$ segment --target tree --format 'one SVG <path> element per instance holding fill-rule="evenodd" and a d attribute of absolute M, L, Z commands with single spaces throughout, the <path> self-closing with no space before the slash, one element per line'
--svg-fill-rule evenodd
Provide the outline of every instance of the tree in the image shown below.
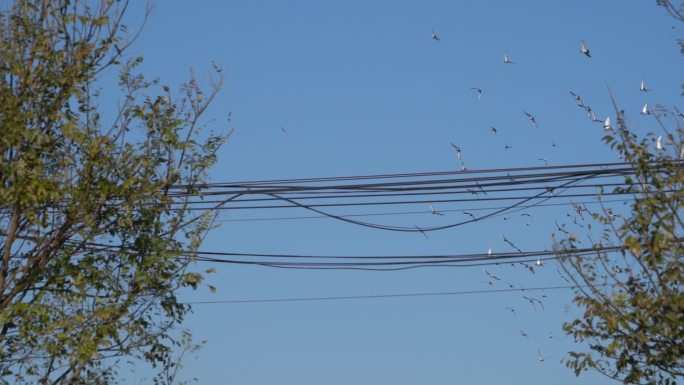
<path fill-rule="evenodd" d="M 613 103 L 618 125 L 603 138 L 634 171 L 634 175 L 625 177 L 625 185 L 614 190 L 631 194 L 634 198 L 626 212 L 603 205 L 600 211 L 592 212 L 584 207 L 576 207 L 580 214 L 588 213 L 600 229 L 600 240 L 587 236 L 596 251 L 591 257 L 582 257 L 572 252 L 579 240 L 574 234 L 555 244 L 561 265 L 577 285 L 574 302 L 585 311 L 581 318 L 564 324 L 564 330 L 578 341 L 586 342 L 590 352 L 571 352 L 566 364 L 578 375 L 585 370 L 594 369 L 611 378 L 627 384 L 675 384 L 684 377 L 684 268 L 682 260 L 684 254 L 683 237 L 684 223 L 682 213 L 684 206 L 684 130 L 682 126 L 684 114 L 659 107 L 652 112 L 664 135 L 649 133 L 641 137 L 630 131 L 624 112 L 618 109 L 613 98 Z M 684 21 L 681 12 L 667 1 L 658 1 L 680 21 Z M 608 245 L 620 247 L 618 253 L 607 253 L 601 250 Z"/>
<path fill-rule="evenodd" d="M 142 58 L 124 59 L 124 52 L 138 33 L 128 33 L 123 19 L 129 5 L 127 0 L 18 0 L 0 14 L 0 368 L 0 383 L 57 383 L 80 384 L 111 383 L 121 359 L 141 359 L 155 366 L 168 365 L 174 345 L 173 331 L 190 309 L 176 298 L 178 288 L 197 288 L 203 275 L 189 269 L 197 249 L 211 223 L 211 212 L 190 210 L 186 196 L 196 193 L 226 136 L 206 134 L 200 139 L 200 118 L 222 84 L 220 77 L 205 95 L 193 77 L 176 97 L 168 87 L 146 79 L 135 71 Z M 98 81 L 107 70 L 119 70 L 120 103 L 105 110 L 98 107 Z"/>

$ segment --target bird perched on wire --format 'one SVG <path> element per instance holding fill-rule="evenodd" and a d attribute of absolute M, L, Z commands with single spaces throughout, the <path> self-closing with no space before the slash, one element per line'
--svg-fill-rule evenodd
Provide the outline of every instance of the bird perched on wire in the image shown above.
<path fill-rule="evenodd" d="M 588 57 L 591 57 L 591 55 L 590 51 L 587 47 L 583 39 L 580 42 L 580 52 Z"/>

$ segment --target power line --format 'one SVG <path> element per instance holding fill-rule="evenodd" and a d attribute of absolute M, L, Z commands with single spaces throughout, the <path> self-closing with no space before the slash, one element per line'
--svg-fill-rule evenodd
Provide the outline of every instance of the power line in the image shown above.
<path fill-rule="evenodd" d="M 393 294 L 361 295 L 347 296 L 313 297 L 282 298 L 262 299 L 226 300 L 204 301 L 193 301 L 181 302 L 184 304 L 194 305 L 217 304 L 273 303 L 290 302 L 336 301 L 345 300 L 389 299 L 394 298 L 422 297 L 445 296 L 455 296 L 514 292 L 537 291 L 548 291 L 570 289 L 587 287 L 587 285 L 568 285 L 566 286 L 556 286 L 525 288 L 516 288 L 498 289 L 440 292 L 405 293 Z M 611 284 L 598 284 L 594 287 L 615 286 Z"/>

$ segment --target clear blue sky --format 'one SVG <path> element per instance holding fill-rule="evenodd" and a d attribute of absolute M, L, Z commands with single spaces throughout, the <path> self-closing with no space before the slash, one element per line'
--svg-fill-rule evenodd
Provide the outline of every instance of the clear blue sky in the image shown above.
<path fill-rule="evenodd" d="M 451 170 L 460 168 L 449 142 L 459 144 L 469 169 L 544 165 L 538 158 L 547 158 L 551 165 L 613 161 L 617 158 L 600 142 L 604 132 L 577 107 L 568 91 L 574 91 L 603 118 L 612 113 L 606 86 L 611 87 L 632 128 L 640 132 L 657 129 L 652 117 L 638 115 L 643 104 L 681 105 L 682 60 L 675 42 L 684 29 L 651 1 L 308 1 L 158 1 L 144 32 L 130 52 L 146 57 L 141 70 L 175 87 L 185 81 L 192 67 L 201 82 L 208 80 L 212 60 L 223 67 L 227 83 L 207 113 L 207 126 L 216 130 L 236 129 L 233 138 L 222 150 L 211 180 L 226 181 Z M 544 310 L 534 310 L 518 293 L 395 299 L 289 303 L 198 305 L 186 324 L 198 340 L 207 339 L 206 347 L 187 361 L 182 377 L 197 377 L 202 384 L 270 385 L 427 384 L 605 384 L 606 379 L 590 372 L 579 379 L 560 362 L 569 350 L 580 348 L 559 330 L 563 321 L 582 314 L 576 309 L 564 310 L 572 295 L 569 291 L 548 292 Z M 524 249 L 537 250 L 549 247 L 554 218 L 562 218 L 568 208 L 533 210 L 534 224 L 525 227 L 523 220 L 492 220 L 431 234 L 429 240 L 418 234 L 390 233 L 322 219 L 225 222 L 209 236 L 202 249 L 244 252 L 354 255 L 464 253 L 506 249 L 499 234 L 505 233 Z M 183 298 L 189 300 L 221 300 L 433 292 L 489 289 L 482 269 L 422 269 L 391 273 L 270 270 L 263 267 L 218 266 L 219 271 L 207 280 L 219 289 L 215 295 L 205 288 Z M 552 266 L 534 275 L 504 267 L 492 269 L 507 280 L 530 287 L 564 284 Z M 440 219 L 428 214 L 390 219 L 399 223 L 429 225 Z M 221 219 L 283 216 L 284 212 L 234 212 Z M 579 52 L 580 39 L 584 39 L 593 56 L 589 59 Z M 534 129 L 521 111 L 534 113 L 540 127 Z M 141 371 L 127 379 L 141 382 L 146 372 Z M 642 78 L 653 91 L 638 92 Z M 505 50 L 516 65 L 502 64 Z M 480 101 L 470 87 L 483 88 Z M 537 362 L 537 349 L 550 359 Z M 309 215 L 298 210 L 287 210 L 287 215 Z M 442 41 L 431 40 L 433 29 Z M 517 308 L 515 318 L 505 307 Z M 225 121 L 232 110 L 232 123 Z"/>

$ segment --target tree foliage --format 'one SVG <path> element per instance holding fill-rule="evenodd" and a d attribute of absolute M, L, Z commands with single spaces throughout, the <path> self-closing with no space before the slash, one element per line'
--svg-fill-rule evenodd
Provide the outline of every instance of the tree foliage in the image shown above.
<path fill-rule="evenodd" d="M 627 384 L 676 384 L 684 379 L 684 265 L 682 261 L 684 233 L 684 116 L 677 110 L 672 111 L 661 106 L 652 112 L 662 134 L 648 133 L 640 136 L 628 129 L 628 121 L 624 113 L 613 102 L 618 125 L 604 137 L 604 142 L 619 153 L 620 158 L 634 170 L 634 174 L 625 178 L 625 187 L 615 188 L 616 192 L 627 193 L 634 197 L 627 210 L 602 205 L 602 209 L 593 212 L 584 207 L 577 206 L 578 213 L 590 216 L 594 225 L 598 224 L 599 236 L 593 236 L 589 222 L 587 239 L 597 251 L 593 256 L 583 257 L 572 253 L 580 239 L 575 234 L 555 243 L 562 267 L 577 285 L 574 302 L 585 311 L 582 317 L 564 324 L 564 330 L 578 341 L 587 343 L 589 352 L 571 352 L 566 364 L 578 375 L 588 369 L 593 369 L 611 378 Z M 673 6 L 667 1 L 658 2 L 679 20 L 684 21 L 680 9 Z M 600 250 L 605 246 L 619 246 L 619 253 L 607 253 Z"/>
<path fill-rule="evenodd" d="M 225 136 L 206 135 L 200 140 L 200 118 L 221 85 L 220 76 L 205 95 L 193 78 L 175 95 L 169 87 L 147 80 L 135 70 L 142 58 L 125 59 L 124 53 L 137 33 L 129 32 L 123 21 L 129 2 L 112 0 L 18 0 L 0 14 L 0 383 L 109 383 L 114 378 L 120 359 L 141 359 L 159 367 L 168 364 L 174 343 L 171 331 L 191 309 L 177 301 L 176 291 L 185 287 L 197 288 L 203 276 L 188 269 L 194 254 L 211 222 L 210 214 L 189 210 L 182 193 L 194 191 L 205 179 Z M 118 70 L 119 102 L 100 109 L 98 81 L 105 73 Z"/>

